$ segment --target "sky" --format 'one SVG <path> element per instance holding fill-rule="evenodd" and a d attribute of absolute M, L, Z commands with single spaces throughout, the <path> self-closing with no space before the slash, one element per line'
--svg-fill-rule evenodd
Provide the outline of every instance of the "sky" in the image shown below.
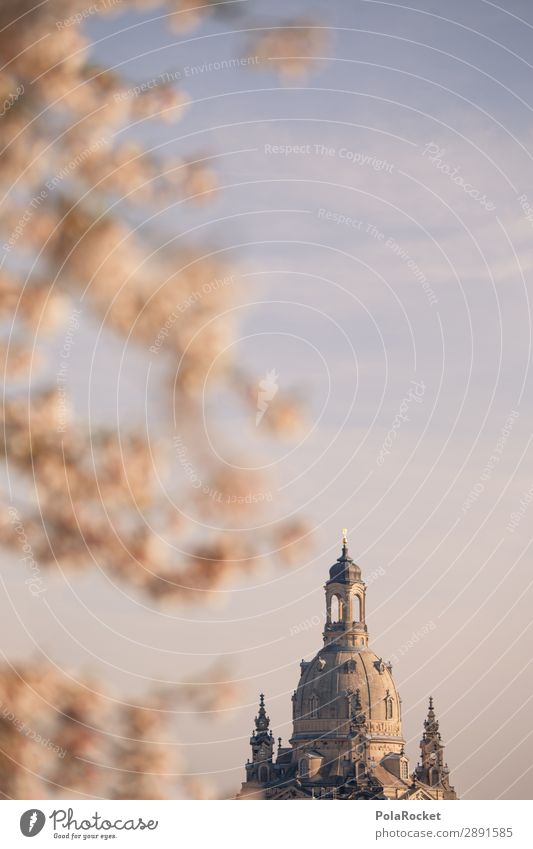
<path fill-rule="evenodd" d="M 217 607 L 158 608 L 109 584 L 104 575 L 57 580 L 47 596 L 54 615 L 32 613 L 32 603 L 12 575 L 12 640 L 21 657 L 37 643 L 62 666 L 85 666 L 123 690 L 137 692 L 152 681 L 176 681 L 201 672 L 214 657 L 227 658 L 240 687 L 239 702 L 207 725 L 188 715 L 180 718 L 180 736 L 190 772 L 207 775 L 215 792 L 233 793 L 241 784 L 258 693 L 264 691 L 275 736 L 290 737 L 291 695 L 299 679 L 299 662 L 320 650 L 324 580 L 340 549 L 341 528 L 348 527 L 351 552 L 368 580 L 367 606 L 371 645 L 379 656 L 394 658 L 394 679 L 402 697 L 407 752 L 414 766 L 429 694 L 434 696 L 453 784 L 462 798 L 530 798 L 533 787 L 530 717 L 532 696 L 531 637 L 532 451 L 531 306 L 533 215 L 532 7 L 529 2 L 386 2 L 354 0 L 265 2 L 249 0 L 238 14 L 218 16 L 191 33 L 169 33 L 156 10 L 92 18 L 87 23 L 96 61 L 117 67 L 133 86 L 170 72 L 191 101 L 178 125 L 145 127 L 144 142 L 178 155 L 211 155 L 220 187 L 212 203 L 201 208 L 172 204 L 160 222 L 162 237 L 179 237 L 193 228 L 218 246 L 239 273 L 235 355 L 260 379 L 275 368 L 281 390 L 304 392 L 309 416 L 301 436 L 278 446 L 263 428 L 247 428 L 246 413 L 223 395 L 205 409 L 205 425 L 213 447 L 231 463 L 241 451 L 244 463 L 270 466 L 273 518 L 304 514 L 314 527 L 313 545 L 290 572 L 268 565 L 223 587 Z M 123 361 L 108 338 L 89 376 L 91 327 L 83 327 L 87 343 L 76 348 L 79 402 L 96 390 L 95 415 L 115 411 L 120 379 L 120 421 L 145 414 L 145 396 L 137 391 L 139 370 L 147 376 L 150 358 L 130 348 Z M 280 80 L 271 63 L 209 70 L 209 64 L 249 56 L 256 30 L 304 15 L 322 25 L 319 56 L 306 76 Z M 216 423 L 221 419 L 232 426 L 233 444 L 217 444 Z M 161 412 L 155 398 L 148 412 L 148 425 L 156 433 Z"/>

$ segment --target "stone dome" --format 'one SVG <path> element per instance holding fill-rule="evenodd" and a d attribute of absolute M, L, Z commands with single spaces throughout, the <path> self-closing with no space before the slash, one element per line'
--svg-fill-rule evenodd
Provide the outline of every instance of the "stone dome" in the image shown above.
<path fill-rule="evenodd" d="M 302 660 L 299 683 L 293 695 L 293 733 L 288 747 L 282 747 L 280 738 L 275 762 L 273 736 L 270 731 L 262 694 L 254 733 L 250 739 L 253 759 L 246 764 L 246 779 L 239 798 L 258 798 L 260 793 L 269 799 L 456 799 L 456 794 L 449 782 L 449 771 L 444 759 L 438 724 L 431 699 L 421 745 L 421 762 L 410 777 L 401 724 L 401 701 L 392 677 L 392 666 L 369 649 L 365 612 L 366 602 L 366 587 L 359 568 L 348 554 L 345 530 L 341 556 L 331 568 L 325 587 L 326 615 L 323 635 L 324 645 L 311 661 Z"/>
<path fill-rule="evenodd" d="M 346 537 L 343 537 L 342 555 L 330 571 L 330 579 L 325 583 L 326 611 L 323 647 L 310 662 L 302 661 L 300 679 L 293 697 L 293 733 L 291 741 L 294 762 L 307 758 L 308 751 L 320 752 L 326 766 L 340 770 L 344 774 L 350 761 L 352 768 L 362 757 L 360 746 L 363 739 L 365 764 L 379 764 L 384 758 L 403 755 L 404 742 L 401 725 L 401 702 L 392 677 L 392 667 L 368 648 L 368 632 L 365 617 L 366 586 L 361 576 L 361 571 L 348 554 Z M 310 764 L 302 766 L 309 771 Z"/>
<path fill-rule="evenodd" d="M 294 696 L 294 734 L 307 737 L 311 733 L 346 734 L 353 710 L 353 698 L 359 690 L 360 711 L 365 717 L 370 731 L 380 735 L 401 737 L 401 702 L 392 677 L 392 668 L 367 647 L 355 648 L 341 644 L 329 643 L 309 662 L 302 662 L 300 680 Z"/>

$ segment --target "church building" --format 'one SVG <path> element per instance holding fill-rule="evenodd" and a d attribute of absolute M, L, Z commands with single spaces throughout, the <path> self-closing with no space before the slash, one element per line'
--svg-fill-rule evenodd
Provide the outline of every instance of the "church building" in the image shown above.
<path fill-rule="evenodd" d="M 292 697 L 293 717 L 293 733 L 288 746 L 283 747 L 280 737 L 276 748 L 262 693 L 250 743 L 252 752 L 245 767 L 246 777 L 237 799 L 347 799 L 434 800 L 458 798 L 449 780 L 449 770 L 444 758 L 444 748 L 431 697 L 420 743 L 420 761 L 411 773 L 402 735 L 401 701 L 392 677 L 392 666 L 372 652 L 368 645 L 368 633 L 365 617 L 366 587 L 359 568 L 349 556 L 345 531 L 341 556 L 331 568 L 325 585 L 326 615 L 323 647 L 311 661 L 302 661 L 299 683 Z"/>

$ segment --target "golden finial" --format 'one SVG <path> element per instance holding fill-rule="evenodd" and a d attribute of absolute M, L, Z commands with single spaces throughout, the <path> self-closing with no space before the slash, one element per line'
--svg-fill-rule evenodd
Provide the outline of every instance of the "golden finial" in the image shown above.
<path fill-rule="evenodd" d="M 342 539 L 343 545 L 347 545 L 347 530 L 348 529 L 344 528 L 342 530 L 343 537 Z"/>

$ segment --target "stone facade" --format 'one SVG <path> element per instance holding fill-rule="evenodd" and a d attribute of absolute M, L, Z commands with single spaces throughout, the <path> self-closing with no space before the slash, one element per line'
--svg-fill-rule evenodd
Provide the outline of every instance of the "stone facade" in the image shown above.
<path fill-rule="evenodd" d="M 252 756 L 246 765 L 246 778 L 237 799 L 393 799 L 398 800 L 435 799 L 456 799 L 456 794 L 449 782 L 449 771 L 444 759 L 444 749 L 431 697 L 422 739 L 420 763 L 411 774 L 404 748 L 401 720 L 401 701 L 392 676 L 392 667 L 369 649 L 365 612 L 366 588 L 359 568 L 349 556 L 345 535 L 341 555 L 331 568 L 329 579 L 326 583 L 326 618 L 323 647 L 311 662 L 302 661 L 298 686 L 292 697 L 293 713 L 293 733 L 288 747 L 283 747 L 279 738 L 277 752 L 262 694 L 251 740 Z"/>

